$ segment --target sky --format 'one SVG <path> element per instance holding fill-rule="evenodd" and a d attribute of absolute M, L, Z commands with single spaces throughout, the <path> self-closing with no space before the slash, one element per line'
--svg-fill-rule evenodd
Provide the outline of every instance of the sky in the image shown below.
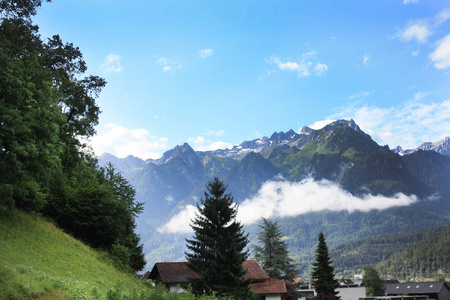
<path fill-rule="evenodd" d="M 44 3 L 33 20 L 38 25 L 43 39 L 58 33 L 63 40 L 80 48 L 88 67 L 87 75 L 103 76 L 108 83 L 97 100 L 102 111 L 96 135 L 90 141 L 97 156 L 105 152 L 121 157 L 132 155 L 145 159 L 159 157 L 166 151 L 187 141 L 196 151 L 229 148 L 244 141 L 269 136 L 274 132 L 293 130 L 299 132 L 304 125 L 317 129 L 335 119 L 352 119 L 380 145 L 401 146 L 405 149 L 414 148 L 427 141 L 434 142 L 450 134 L 450 0 L 343 0 L 302 1 L 298 0 L 127 0 L 53 0 L 53 3 Z"/>

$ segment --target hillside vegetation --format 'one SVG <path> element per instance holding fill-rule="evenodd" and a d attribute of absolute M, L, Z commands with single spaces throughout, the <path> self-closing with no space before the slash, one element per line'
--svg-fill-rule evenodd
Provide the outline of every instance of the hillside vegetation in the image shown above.
<path fill-rule="evenodd" d="M 404 234 L 380 235 L 367 237 L 356 241 L 352 241 L 335 247 L 330 251 L 334 266 L 337 273 L 343 276 L 348 276 L 360 273 L 365 265 L 378 265 L 380 273 L 386 278 L 405 279 L 405 261 L 408 261 L 409 274 L 416 274 L 421 273 L 421 278 L 427 278 L 431 279 L 440 274 L 444 276 L 450 271 L 449 265 L 450 261 L 448 250 L 440 243 L 446 241 L 440 239 L 450 235 L 450 226 L 444 226 L 426 230 L 415 231 Z M 423 244 L 427 245 L 430 249 L 420 252 L 426 248 L 418 246 Z M 415 249 L 406 253 L 402 253 L 406 249 Z M 411 254 L 416 257 L 404 258 Z M 396 259 L 400 255 L 404 260 Z"/>
<path fill-rule="evenodd" d="M 93 249 L 65 233 L 53 224 L 40 217 L 16 211 L 6 218 L 0 218 L 0 299 L 195 299 L 192 294 L 176 295 L 167 293 L 162 287 L 155 288 L 135 278 L 134 274 L 120 271 L 107 254 Z"/>
<path fill-rule="evenodd" d="M 32 20 L 43 0 L 28 1 L 1 1 L 0 10 L 0 202 L 0 217 L 6 217 L 15 209 L 42 214 L 51 219 L 67 232 L 93 247 L 108 252 L 124 269 L 141 270 L 145 265 L 143 247 L 135 230 L 136 226 L 135 217 L 142 212 L 142 204 L 136 201 L 134 187 L 110 165 L 101 169 L 83 141 L 94 135 L 100 112 L 96 99 L 106 83 L 103 78 L 86 74 L 87 66 L 80 49 L 70 43 L 64 42 L 58 34 L 43 40 Z"/>
<path fill-rule="evenodd" d="M 400 280 L 421 280 L 436 277 L 440 279 L 450 278 L 450 256 L 449 252 L 450 246 L 450 232 L 447 231 L 446 233 L 433 237 L 427 239 L 406 248 L 394 254 L 388 259 L 376 266 L 379 271 L 385 278 L 394 277 Z"/>

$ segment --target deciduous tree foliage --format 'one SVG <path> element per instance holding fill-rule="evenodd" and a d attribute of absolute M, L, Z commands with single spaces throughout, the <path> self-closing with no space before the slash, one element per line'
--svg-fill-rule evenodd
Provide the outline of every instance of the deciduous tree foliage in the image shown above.
<path fill-rule="evenodd" d="M 98 167 L 95 159 L 90 156 L 85 146 L 80 143 L 80 138 L 88 138 L 94 134 L 100 110 L 95 100 L 106 83 L 104 79 L 96 76 L 83 76 L 87 69 L 80 50 L 71 43 L 66 43 L 57 35 L 43 42 L 38 33 L 38 27 L 32 24 L 30 18 L 41 4 L 42 0 L 0 0 L 0 211 L 0 215 L 7 215 L 15 208 L 43 213 L 54 220 L 64 229 L 93 246 L 110 251 L 122 266 L 136 270 L 142 269 L 145 263 L 139 238 L 134 232 L 136 215 L 142 211 L 142 204 L 135 202 L 135 192 L 131 185 L 109 165 L 105 170 Z"/>
<path fill-rule="evenodd" d="M 364 269 L 363 283 L 366 289 L 366 294 L 369 296 L 384 296 L 385 294 L 385 287 L 383 279 L 381 279 L 378 273 L 374 268 L 369 266 L 365 266 Z"/>
<path fill-rule="evenodd" d="M 7 17 L 12 18 L 28 18 L 36 14 L 36 9 L 41 6 L 43 0 L 0 0 L 0 15 L 2 19 Z M 47 2 L 51 2 L 50 0 L 46 0 Z"/>
<path fill-rule="evenodd" d="M 197 206 L 199 212 L 191 225 L 194 232 L 194 239 L 187 239 L 187 248 L 191 251 L 186 256 L 191 268 L 202 277 L 193 281 L 194 292 L 198 294 L 210 294 L 215 293 L 220 296 L 231 296 L 240 299 L 250 299 L 254 296 L 249 287 L 250 281 L 244 277 L 245 272 L 242 266 L 249 254 L 245 250 L 248 240 L 241 224 L 235 220 L 237 212 L 237 206 L 233 201 L 231 194 L 226 194 L 226 186 L 217 178 L 207 184 L 204 196 L 201 200 L 201 205 Z"/>
<path fill-rule="evenodd" d="M 328 252 L 328 248 L 323 233 L 319 233 L 319 242 L 316 251 L 316 260 L 313 264 L 313 270 L 311 274 L 311 280 L 315 290 L 319 294 L 323 294 L 323 296 L 334 296 L 338 299 L 336 289 L 339 285 L 336 279 L 335 280 L 334 268 Z"/>

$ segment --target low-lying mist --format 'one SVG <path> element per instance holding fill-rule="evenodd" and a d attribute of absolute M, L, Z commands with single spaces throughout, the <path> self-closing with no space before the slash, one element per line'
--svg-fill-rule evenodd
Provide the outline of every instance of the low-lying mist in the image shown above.
<path fill-rule="evenodd" d="M 279 217 L 293 217 L 311 212 L 315 212 L 325 210 L 336 211 L 346 211 L 350 212 L 360 211 L 367 212 L 371 210 L 382 210 L 394 207 L 403 206 L 407 206 L 419 200 L 415 195 L 408 196 L 402 193 L 398 193 L 392 197 L 377 195 L 366 194 L 361 197 L 355 196 L 341 188 L 339 185 L 331 181 L 323 179 L 318 181 L 309 178 L 298 182 L 276 181 L 268 181 L 264 183 L 258 192 L 254 197 L 245 200 L 239 205 L 237 219 L 244 224 L 249 225 L 259 221 L 262 217 L 266 218 Z M 189 225 L 198 211 L 196 207 L 192 205 L 187 205 L 184 209 L 174 216 L 165 224 L 157 230 L 161 233 L 190 233 L 192 231 Z"/>

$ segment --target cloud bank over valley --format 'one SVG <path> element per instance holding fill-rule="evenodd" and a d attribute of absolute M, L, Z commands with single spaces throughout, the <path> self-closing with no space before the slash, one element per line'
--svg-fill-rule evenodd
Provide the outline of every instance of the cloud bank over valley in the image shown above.
<path fill-rule="evenodd" d="M 333 182 L 324 179 L 317 181 L 310 178 L 297 182 L 275 181 L 269 181 L 265 183 L 254 197 L 244 200 L 239 206 L 237 219 L 244 224 L 249 225 L 259 221 L 261 217 L 268 218 L 278 217 L 282 218 L 287 217 L 293 217 L 307 213 L 328 210 L 337 212 L 346 211 L 351 213 L 357 211 L 367 212 L 371 210 L 382 210 L 394 207 L 407 206 L 417 202 L 418 198 L 414 195 L 408 196 L 402 193 L 399 193 L 392 197 L 367 194 L 362 197 L 357 197 L 346 191 Z M 181 234 L 193 232 L 189 225 L 197 212 L 197 208 L 192 205 L 187 205 L 184 209 L 174 216 L 165 224 L 157 229 L 161 233 L 177 233 Z"/>

